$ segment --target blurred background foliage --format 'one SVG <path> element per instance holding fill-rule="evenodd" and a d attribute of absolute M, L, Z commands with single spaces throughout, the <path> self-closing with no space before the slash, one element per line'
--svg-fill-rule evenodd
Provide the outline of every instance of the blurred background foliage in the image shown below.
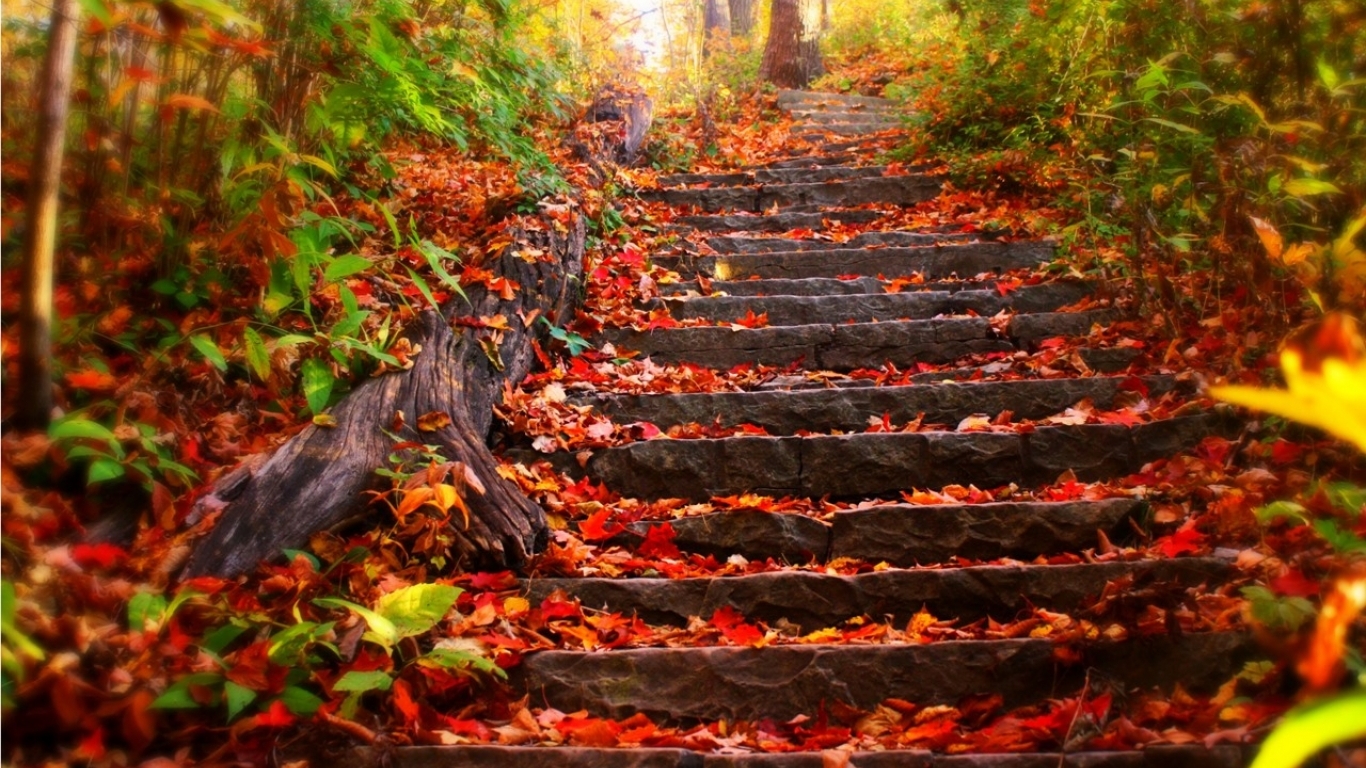
<path fill-rule="evenodd" d="M 1284 308 L 1306 300 L 1322 308 L 1361 308 L 1366 294 L 1366 261 L 1360 239 L 1366 209 L 1366 6 L 1352 0 L 1052 0 L 930 0 L 895 4 L 872 0 L 836 2 L 826 45 L 845 73 L 823 83 L 837 88 L 876 85 L 905 100 L 918 137 L 906 154 L 947 157 L 960 181 L 1055 199 L 1079 212 L 1077 225 L 1063 235 L 1119 237 L 1132 258 L 1124 269 L 1150 279 L 1169 302 L 1182 301 L 1161 284 L 1176 272 L 1201 269 Z"/>

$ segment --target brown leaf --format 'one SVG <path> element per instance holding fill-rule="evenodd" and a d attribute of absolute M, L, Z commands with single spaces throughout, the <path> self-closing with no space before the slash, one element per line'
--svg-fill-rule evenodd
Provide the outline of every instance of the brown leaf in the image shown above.
<path fill-rule="evenodd" d="M 444 411 L 432 411 L 418 417 L 417 424 L 418 430 L 422 432 L 435 432 L 451 425 L 452 420 L 449 414 Z"/>

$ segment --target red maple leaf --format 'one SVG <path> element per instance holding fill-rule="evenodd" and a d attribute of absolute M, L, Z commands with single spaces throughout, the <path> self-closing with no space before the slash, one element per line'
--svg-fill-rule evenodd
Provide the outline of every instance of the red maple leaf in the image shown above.
<path fill-rule="evenodd" d="M 1175 557 L 1181 554 L 1196 553 L 1202 549 L 1206 536 L 1195 528 L 1196 521 L 1193 517 L 1180 527 L 1175 533 L 1158 539 L 1154 543 L 1158 551 L 1168 557 Z"/>
<path fill-rule="evenodd" d="M 743 615 L 730 606 L 723 606 L 714 613 L 710 621 L 722 634 L 725 638 L 735 645 L 752 645 L 762 640 L 764 636 L 756 627 L 745 622 Z"/>
<path fill-rule="evenodd" d="M 609 524 L 611 509 L 605 508 L 595 513 L 580 524 L 580 535 L 586 541 L 600 541 L 608 539 L 624 530 L 624 526 L 613 523 Z"/>
<path fill-rule="evenodd" d="M 292 714 L 284 702 L 278 699 L 271 703 L 267 711 L 259 714 L 255 718 L 255 724 L 259 727 L 286 727 L 292 725 L 297 719 L 296 715 Z"/>
<path fill-rule="evenodd" d="M 71 559 L 84 568 L 109 568 L 127 559 L 128 554 L 122 547 L 106 542 L 92 544 L 86 543 L 75 544 L 71 549 Z"/>
<path fill-rule="evenodd" d="M 665 523 L 650 527 L 643 541 L 637 550 L 641 556 L 665 559 L 679 559 L 681 554 L 678 548 L 674 543 L 676 533 L 671 523 Z"/>

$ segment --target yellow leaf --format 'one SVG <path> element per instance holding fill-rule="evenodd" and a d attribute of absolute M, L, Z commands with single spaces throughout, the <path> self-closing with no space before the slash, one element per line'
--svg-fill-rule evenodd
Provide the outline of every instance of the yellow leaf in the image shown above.
<path fill-rule="evenodd" d="M 510 616 L 515 616 L 527 612 L 531 607 L 529 601 L 522 597 L 513 596 L 505 599 L 504 604 L 504 614 Z"/>
<path fill-rule="evenodd" d="M 1302 423 L 1320 428 L 1333 435 L 1356 445 L 1360 451 L 1366 452 L 1366 356 L 1350 351 L 1361 349 L 1363 343 L 1354 321 L 1340 320 L 1343 339 L 1335 344 L 1335 349 L 1349 350 L 1347 357 L 1327 356 L 1315 360 L 1318 366 L 1305 366 L 1306 353 L 1317 358 L 1319 351 L 1288 348 L 1281 353 L 1281 364 L 1287 385 L 1286 389 L 1269 389 L 1241 386 L 1213 387 L 1209 393 L 1214 397 L 1253 409 L 1269 412 Z"/>
<path fill-rule="evenodd" d="M 1283 238 L 1273 225 L 1263 219 L 1253 216 L 1248 217 L 1264 248 L 1271 259 L 1278 262 L 1281 258 L 1283 247 Z"/>

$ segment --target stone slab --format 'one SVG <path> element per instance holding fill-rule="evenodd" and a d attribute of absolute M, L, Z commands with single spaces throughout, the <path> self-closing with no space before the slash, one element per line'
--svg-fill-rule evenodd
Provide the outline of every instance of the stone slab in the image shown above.
<path fill-rule="evenodd" d="M 679 498 L 699 501 L 748 492 L 778 496 L 793 495 L 856 498 L 887 495 L 913 489 L 972 484 L 987 488 L 1014 483 L 1034 485 L 1052 483 L 1069 468 L 1083 481 L 1107 479 L 1135 472 L 1144 464 L 1134 446 L 1132 428 L 1121 425 L 1094 424 L 1038 427 L 1029 432 L 969 432 L 867 433 L 797 437 L 738 437 L 703 439 L 656 439 L 595 451 L 585 472 L 625 496 L 641 498 Z M 1209 422 L 1193 421 L 1179 432 L 1191 447 L 1207 434 Z"/>
<path fill-rule="evenodd" d="M 811 253 L 801 251 L 728 255 L 715 260 L 714 276 L 721 279 L 837 277 L 843 275 L 884 276 L 888 279 L 915 274 L 931 279 L 952 276 L 969 277 L 983 273 L 1031 267 L 1054 260 L 1055 244 L 1048 241 L 1020 241 L 1008 243 L 985 242 L 913 247 L 862 248 L 834 249 Z"/>
<path fill-rule="evenodd" d="M 1170 687 L 1179 682 L 1187 691 L 1210 692 L 1224 682 L 1257 652 L 1248 636 L 1230 632 L 1149 638 L 1123 643 L 1098 643 L 1084 649 L 1082 664 L 1060 668 L 1055 660 L 1053 642 L 1045 639 L 940 642 L 923 645 L 838 646 L 806 645 L 753 648 L 713 647 L 681 649 L 656 648 L 590 653 L 552 651 L 529 654 L 515 673 L 515 685 L 563 712 L 584 709 L 602 716 L 625 717 L 640 711 L 650 716 L 683 719 L 789 719 L 798 715 L 815 716 L 820 707 L 835 701 L 868 710 L 892 696 L 926 705 L 955 703 L 964 696 L 989 691 L 1001 693 L 1007 708 L 1041 701 L 1055 691 L 1079 688 L 1088 670 L 1094 670 L 1129 687 Z"/>
<path fill-rule="evenodd" d="M 758 425 L 772 434 L 793 434 L 799 431 L 864 431 L 871 420 L 886 416 L 894 424 L 903 424 L 923 414 L 926 422 L 954 425 L 974 413 L 994 416 L 1008 409 L 1019 419 L 1037 419 L 1056 414 L 1088 397 L 1100 408 L 1109 408 L 1127 377 L 1097 376 L 1084 378 L 974 382 L 946 382 L 928 385 L 888 386 L 858 386 L 818 389 L 654 395 L 613 395 L 580 399 L 574 402 L 589 405 L 620 423 L 650 422 L 661 428 L 690 423 L 711 424 L 719 421 L 723 426 Z M 1153 397 L 1172 390 L 1177 384 L 1171 376 L 1141 377 Z M 1152 434 L 1154 448 L 1166 447 L 1170 442 Z"/>
<path fill-rule="evenodd" d="M 1072 611 L 1102 592 L 1107 582 L 1132 574 L 1138 583 L 1174 582 L 1189 587 L 1227 577 L 1231 568 L 1226 562 L 1212 558 L 1183 558 L 1177 559 L 1066 565 L 980 566 L 922 570 L 886 570 L 845 577 L 809 571 L 775 571 L 736 577 L 705 579 L 630 578 L 529 579 L 523 582 L 524 595 L 536 605 L 560 589 L 579 599 L 586 608 L 639 616 L 652 623 L 686 627 L 691 618 L 707 619 L 722 607 L 730 607 L 751 620 L 791 622 L 807 633 L 862 616 L 903 624 L 922 608 L 943 619 L 957 618 L 966 623 L 989 617 L 1005 623 L 1032 605 L 1060 612 Z"/>
<path fill-rule="evenodd" d="M 336 762 L 337 768 L 371 768 L 382 765 L 391 768 L 824 768 L 827 764 L 821 752 L 722 754 L 670 749 L 630 748 L 604 749 L 573 747 L 463 745 L 386 748 L 362 747 Z M 1252 748 L 1226 744 L 1209 749 L 1197 745 L 1156 745 L 1133 751 L 1010 754 L 998 753 L 947 755 L 920 750 L 857 751 L 848 753 L 851 768 L 1242 768 L 1250 761 Z"/>
<path fill-rule="evenodd" d="M 785 232 L 798 229 L 825 230 L 827 221 L 846 224 L 868 224 L 882 217 L 883 212 L 872 210 L 833 210 L 814 212 L 793 212 L 759 215 L 686 215 L 677 217 L 672 221 L 675 225 L 688 229 L 709 232 Z"/>
<path fill-rule="evenodd" d="M 1127 521 L 1138 516 L 1144 504 L 1131 499 L 1112 499 L 1090 502 L 1010 502 L 958 505 L 893 505 L 835 513 L 831 526 L 830 558 L 855 557 L 905 567 L 943 562 L 956 556 L 984 560 L 1008 557 L 1027 560 L 1042 555 L 1093 548 L 1098 544 L 1097 531 L 1103 531 L 1113 540 L 1122 541 L 1129 533 Z"/>

